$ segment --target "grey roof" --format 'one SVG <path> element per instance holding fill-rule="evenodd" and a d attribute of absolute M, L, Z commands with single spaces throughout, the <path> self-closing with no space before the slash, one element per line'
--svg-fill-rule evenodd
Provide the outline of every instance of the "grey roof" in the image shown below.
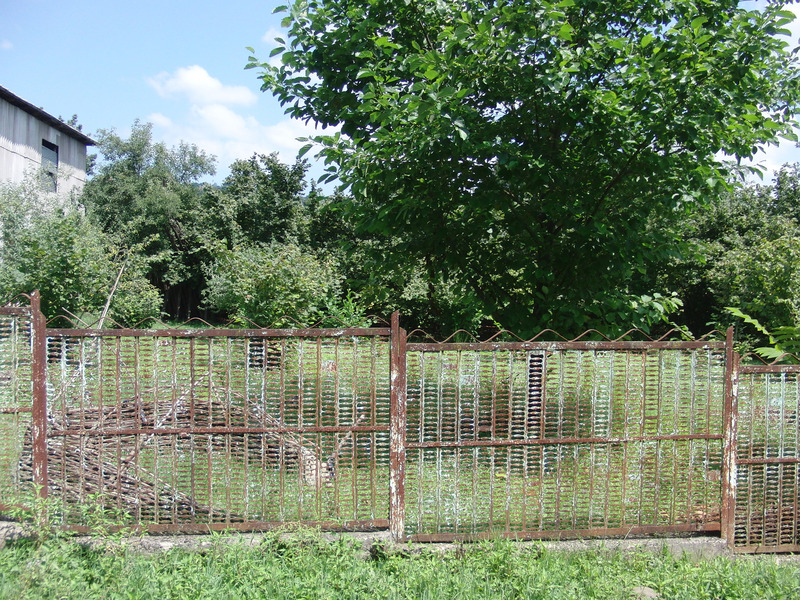
<path fill-rule="evenodd" d="M 96 145 L 95 141 L 86 135 L 43 110 L 13 93 L 0 85 L 0 98 L 16 106 L 34 116 L 40 120 L 88 146 Z"/>

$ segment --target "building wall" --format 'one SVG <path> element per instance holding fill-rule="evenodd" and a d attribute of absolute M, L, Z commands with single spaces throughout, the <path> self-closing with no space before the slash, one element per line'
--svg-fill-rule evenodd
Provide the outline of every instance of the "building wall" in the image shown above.
<path fill-rule="evenodd" d="M 59 195 L 81 190 L 86 180 L 86 144 L 51 126 L 20 108 L 0 98 L 0 181 L 21 182 L 27 172 L 34 172 L 41 167 L 42 158 L 41 153 L 42 139 L 58 146 L 59 172 L 60 177 L 58 191 Z"/>

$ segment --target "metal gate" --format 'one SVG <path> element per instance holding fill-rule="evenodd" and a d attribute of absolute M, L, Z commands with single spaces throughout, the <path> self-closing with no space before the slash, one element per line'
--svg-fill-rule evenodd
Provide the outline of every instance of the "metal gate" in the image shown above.
<path fill-rule="evenodd" d="M 690 531 L 718 531 L 721 527 L 726 370 L 726 342 L 568 342 L 408 344 L 408 409 L 406 484 L 406 536 L 416 541 L 441 541 L 487 537 L 548 538 Z"/>
<path fill-rule="evenodd" d="M 744 552 L 800 552 L 800 451 L 800 425 L 797 420 L 800 403 L 800 365 L 741 365 L 739 369 L 738 412 L 736 447 L 736 494 L 734 528 L 732 535 L 734 550 Z"/>

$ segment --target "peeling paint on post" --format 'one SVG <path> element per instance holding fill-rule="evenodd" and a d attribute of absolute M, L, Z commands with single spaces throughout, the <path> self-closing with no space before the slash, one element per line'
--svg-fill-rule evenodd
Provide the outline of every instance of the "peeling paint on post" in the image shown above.
<path fill-rule="evenodd" d="M 736 466 L 737 441 L 738 387 L 739 356 L 733 349 L 733 327 L 729 327 L 726 336 L 726 372 L 724 384 L 723 427 L 723 456 L 721 477 L 722 481 L 721 536 L 727 541 L 729 547 L 733 547 L 734 541 L 734 531 L 737 471 Z"/>
<path fill-rule="evenodd" d="M 46 498 L 48 493 L 47 434 L 46 353 L 46 321 L 41 309 L 41 293 L 37 290 L 31 294 L 32 348 L 32 390 L 33 394 L 32 413 L 32 459 L 33 481 L 41 498 Z"/>
<path fill-rule="evenodd" d="M 395 311 L 391 317 L 390 403 L 390 530 L 393 540 L 399 542 L 405 538 L 405 477 L 406 455 L 406 383 L 407 379 L 406 366 L 406 331 L 399 326 L 399 312 Z"/>

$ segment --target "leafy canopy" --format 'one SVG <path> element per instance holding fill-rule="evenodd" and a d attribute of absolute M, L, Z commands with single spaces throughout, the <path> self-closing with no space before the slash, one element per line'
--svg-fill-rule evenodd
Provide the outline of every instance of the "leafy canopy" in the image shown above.
<path fill-rule="evenodd" d="M 659 277 L 684 299 L 684 311 L 678 318 L 693 331 L 703 331 L 729 323 L 731 312 L 725 307 L 736 307 L 760 325 L 754 329 L 763 336 L 765 331 L 775 332 L 783 326 L 800 327 L 800 164 L 785 166 L 778 171 L 772 185 L 752 184 L 741 186 L 699 210 L 683 221 L 677 231 L 687 243 L 696 247 L 695 253 L 673 259 L 660 270 Z M 755 330 L 745 327 L 748 336 Z"/>
<path fill-rule="evenodd" d="M 312 139 L 329 166 L 328 179 L 338 178 L 354 195 L 342 203 L 360 231 L 385 239 L 368 258 L 374 272 L 397 269 L 411 260 L 429 265 L 429 281 L 447 282 L 452 293 L 473 299 L 475 310 L 521 332 L 548 325 L 571 331 L 588 325 L 645 324 L 652 310 L 641 311 L 641 299 L 656 290 L 634 289 L 633 279 L 679 247 L 672 230 L 647 228 L 655 212 L 669 225 L 722 189 L 739 162 L 782 137 L 794 139 L 792 128 L 798 104 L 798 64 L 789 47 L 786 27 L 794 15 L 771 2 L 762 10 L 744 10 L 736 0 L 709 2 L 566 0 L 559 2 L 508 0 L 298 0 L 283 8 L 289 38 L 278 40 L 279 67 L 252 57 L 248 66 L 262 69 L 263 88 L 277 96 L 292 117 L 338 128 Z"/>
<path fill-rule="evenodd" d="M 117 274 L 120 281 L 110 305 L 110 316 L 119 323 L 134 324 L 144 318 L 158 316 L 160 303 L 157 291 L 144 280 L 137 259 L 130 260 L 121 274 L 118 266 L 119 253 L 107 236 L 86 218 L 74 198 L 58 198 L 44 187 L 39 173 L 33 171 L 19 184 L 0 184 L 0 299 L 4 300 L 37 289 L 41 291 L 43 313 L 49 318 L 100 312 L 109 296 Z"/>
<path fill-rule="evenodd" d="M 81 200 L 91 221 L 114 240 L 123 254 L 135 254 L 145 258 L 147 280 L 164 294 L 164 309 L 172 316 L 189 317 L 200 301 L 200 290 L 203 284 L 202 268 L 204 243 L 203 239 L 201 189 L 199 183 L 203 176 L 215 174 L 215 158 L 196 147 L 182 142 L 175 148 L 153 140 L 151 124 L 134 121 L 129 138 L 121 137 L 115 130 L 100 130 L 96 136 L 102 158 L 95 175 L 85 186 Z"/>

